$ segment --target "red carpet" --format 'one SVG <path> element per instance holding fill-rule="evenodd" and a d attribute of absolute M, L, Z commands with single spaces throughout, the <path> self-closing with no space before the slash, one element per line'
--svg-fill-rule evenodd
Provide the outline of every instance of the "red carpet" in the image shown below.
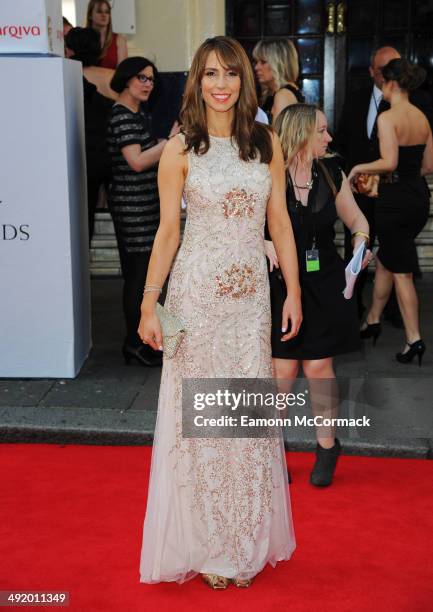
<path fill-rule="evenodd" d="M 145 509 L 150 449 L 143 447 L 117 447 L 30 445 L 0 445 L 0 590 L 68 590 L 72 601 L 68 609 L 81 612 L 140 612 L 150 610 L 201 611 L 205 609 L 220 611 L 360 612 L 381 610 L 396 612 L 431 612 L 433 608 L 433 463 L 429 461 L 342 457 L 334 485 L 328 489 L 315 489 L 307 483 L 313 455 L 299 453 L 290 455 L 290 466 L 294 481 L 291 490 L 298 547 L 291 560 L 262 572 L 249 590 L 230 588 L 226 591 L 213 592 L 197 578 L 181 586 L 174 584 L 146 585 L 140 583 L 138 570 L 142 525 Z"/>

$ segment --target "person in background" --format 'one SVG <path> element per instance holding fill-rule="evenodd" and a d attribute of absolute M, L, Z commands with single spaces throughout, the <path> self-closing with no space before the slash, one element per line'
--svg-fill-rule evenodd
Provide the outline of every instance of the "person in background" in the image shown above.
<path fill-rule="evenodd" d="M 286 201 L 294 233 L 297 249 L 302 300 L 303 320 L 298 336 L 286 342 L 281 341 L 281 315 L 286 293 L 272 242 L 266 241 L 266 253 L 270 262 L 270 275 L 272 322 L 272 352 L 275 378 L 279 379 L 279 386 L 290 385 L 301 367 L 309 382 L 313 413 L 317 416 L 337 417 L 338 393 L 333 365 L 334 356 L 360 349 L 359 329 L 355 300 L 344 298 L 345 278 L 345 267 L 334 242 L 335 234 L 334 226 L 338 217 L 351 229 L 353 250 L 363 243 L 368 247 L 369 233 L 368 223 L 355 201 L 348 181 L 334 157 L 325 157 L 328 145 L 333 140 L 328 132 L 326 116 L 312 105 L 294 104 L 282 110 L 274 126 L 280 138 L 285 161 L 287 178 Z M 333 428 L 317 428 L 316 461 L 309 480 L 315 486 L 331 485 L 341 447 Z M 362 265 L 367 266 L 371 253 L 367 248 Z M 328 401 L 317 400 L 316 397 L 326 397 Z M 318 413 L 323 408 L 327 414 Z"/>
<path fill-rule="evenodd" d="M 68 57 L 81 62 L 83 66 L 83 80 L 85 131 L 87 184 L 89 244 L 91 244 L 94 231 L 94 220 L 100 189 L 103 184 L 107 190 L 111 179 L 111 166 L 106 143 L 106 131 L 113 103 L 112 96 L 107 97 L 100 92 L 105 92 L 105 87 L 98 88 L 99 79 L 94 80 L 94 71 L 107 70 L 93 66 L 99 55 L 99 36 L 94 30 L 76 27 L 70 30 L 65 39 L 65 44 Z M 117 99 L 117 94 L 110 89 L 112 93 Z"/>
<path fill-rule="evenodd" d="M 344 167 L 347 175 L 357 163 L 375 161 L 379 156 L 379 144 L 377 136 L 377 118 L 380 113 L 389 108 L 389 104 L 383 99 L 382 92 L 383 79 L 382 68 L 390 61 L 401 57 L 399 51 L 393 47 L 383 46 L 373 51 L 370 62 L 369 73 L 372 81 L 371 85 L 347 95 L 334 141 L 334 148 L 344 159 Z M 358 205 L 367 219 L 370 227 L 370 243 L 373 247 L 376 235 L 376 226 L 375 219 L 376 199 L 360 193 L 354 193 Z M 432 126 L 433 120 L 433 111 L 431 99 L 427 92 L 420 90 L 410 91 L 410 101 L 422 111 Z M 384 318 L 390 321 L 394 326 L 399 328 L 403 327 L 400 313 L 394 292 L 393 291 L 384 312 Z M 359 275 L 356 287 L 359 318 L 363 316 L 365 309 L 363 301 L 363 293 L 367 277 L 367 269 Z M 345 260 L 351 259 L 351 238 L 350 233 L 346 228 L 345 235 Z"/>
<path fill-rule="evenodd" d="M 65 38 L 67 34 L 73 27 L 73 25 L 69 22 L 67 18 L 63 16 L 63 35 Z"/>
<path fill-rule="evenodd" d="M 111 7 L 107 0 L 90 0 L 87 10 L 86 23 L 86 27 L 90 27 L 100 34 L 100 42 L 101 48 L 98 66 L 115 69 L 128 55 L 126 38 L 122 35 L 112 32 Z"/>
<path fill-rule="evenodd" d="M 402 59 L 392 59 L 382 70 L 383 80 L 382 95 L 391 108 L 381 113 L 377 120 L 380 149 L 378 160 L 354 165 L 349 176 L 355 189 L 357 176 L 361 174 L 373 174 L 386 175 L 385 181 L 380 183 L 378 198 L 376 202 L 376 226 L 379 243 L 379 250 L 376 257 L 376 270 L 372 305 L 361 329 L 361 337 L 377 339 L 381 331 L 380 318 L 392 288 L 395 284 L 398 301 L 403 318 L 406 336 L 406 347 L 396 355 L 397 362 L 408 363 L 417 355 L 419 366 L 426 348 L 420 335 L 417 293 L 413 281 L 413 275 L 418 267 L 415 239 L 428 220 L 430 204 L 430 194 L 424 176 L 433 171 L 433 145 L 432 132 L 425 114 L 409 101 L 409 92 L 414 90 L 424 81 L 426 74 L 425 70 Z"/>
<path fill-rule="evenodd" d="M 291 104 L 304 102 L 304 98 L 297 84 L 299 73 L 299 64 L 297 51 L 293 43 L 287 39 L 265 39 L 258 42 L 253 51 L 255 73 L 261 89 L 260 106 L 268 116 L 270 124 L 274 123 L 278 115 L 283 109 Z"/>
<path fill-rule="evenodd" d="M 133 360 L 144 366 L 157 366 L 162 364 L 161 354 L 144 345 L 137 333 L 140 317 L 140 308 L 149 261 L 160 218 L 157 179 L 157 166 L 167 139 L 158 140 L 151 135 L 148 117 L 143 113 L 141 105 L 148 101 L 153 92 L 158 73 L 154 63 L 142 57 L 132 57 L 124 60 L 117 66 L 110 87 L 120 95 L 113 108 L 108 128 L 108 145 L 111 161 L 113 178 L 109 188 L 108 201 L 120 247 L 124 255 L 124 270 L 123 307 L 126 326 L 126 335 L 122 351 L 126 364 Z M 176 135 L 180 130 L 176 121 L 168 137 Z"/>
<path fill-rule="evenodd" d="M 114 101 L 118 99 L 118 94 L 111 89 L 110 84 L 114 74 L 114 70 L 109 68 L 105 68 L 98 65 L 100 50 L 100 41 L 99 34 L 91 28 L 86 28 L 76 27 L 69 31 L 65 39 L 67 57 L 72 57 L 82 63 L 83 67 L 83 74 L 87 81 L 95 85 L 100 94 Z"/>
<path fill-rule="evenodd" d="M 73 25 L 69 22 L 67 18 L 63 16 L 62 18 L 63 20 L 63 39 L 65 40 L 67 34 L 73 27 Z M 64 53 L 65 57 L 68 57 L 67 53 L 66 44 L 64 47 Z"/>

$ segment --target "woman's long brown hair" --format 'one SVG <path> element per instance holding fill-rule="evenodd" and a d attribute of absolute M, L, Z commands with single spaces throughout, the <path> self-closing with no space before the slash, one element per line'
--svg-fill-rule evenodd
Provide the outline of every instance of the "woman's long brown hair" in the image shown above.
<path fill-rule="evenodd" d="M 256 159 L 259 154 L 261 163 L 269 163 L 272 158 L 272 144 L 270 128 L 255 121 L 258 106 L 252 67 L 243 48 L 236 40 L 222 36 L 219 36 L 205 40 L 198 49 L 194 56 L 186 84 L 180 116 L 186 143 L 186 151 L 194 150 L 195 154 L 203 154 L 207 152 L 210 146 L 206 115 L 206 109 L 201 93 L 201 84 L 208 55 L 214 51 L 222 65 L 235 71 L 239 74 L 241 81 L 241 86 L 239 98 L 235 105 L 235 111 L 232 129 L 232 137 L 238 146 L 240 158 L 245 161 Z"/>
<path fill-rule="evenodd" d="M 101 59 L 105 56 L 110 45 L 112 41 L 113 35 L 112 27 L 111 10 L 111 6 L 107 0 L 90 0 L 87 8 L 86 23 L 86 27 L 93 28 L 92 21 L 92 14 L 95 7 L 99 5 L 104 4 L 108 7 L 110 15 L 110 19 L 107 28 L 106 36 L 104 44 L 101 50 L 101 54 L 99 59 Z"/>

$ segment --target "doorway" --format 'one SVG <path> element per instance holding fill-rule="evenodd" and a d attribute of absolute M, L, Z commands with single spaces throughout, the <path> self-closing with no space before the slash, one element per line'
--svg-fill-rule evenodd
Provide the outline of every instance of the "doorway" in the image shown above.
<path fill-rule="evenodd" d="M 308 102 L 317 104 L 325 110 L 331 129 L 337 125 L 344 102 L 346 91 L 359 88 L 369 83 L 368 67 L 372 50 L 384 44 L 395 46 L 404 57 L 423 66 L 429 74 L 424 87 L 432 89 L 433 81 L 433 0 L 353 0 L 342 2 L 335 0 L 226 0 L 226 33 L 240 41 L 250 57 L 256 42 L 262 38 L 283 37 L 291 39 L 297 47 L 300 61 L 300 85 Z"/>

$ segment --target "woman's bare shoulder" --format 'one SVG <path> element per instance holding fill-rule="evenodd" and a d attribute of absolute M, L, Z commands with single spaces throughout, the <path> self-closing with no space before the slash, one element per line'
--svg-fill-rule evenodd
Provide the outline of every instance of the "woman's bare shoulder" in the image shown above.
<path fill-rule="evenodd" d="M 187 165 L 187 156 L 183 153 L 185 153 L 185 145 L 184 138 L 182 134 L 178 134 L 168 140 L 164 148 L 162 155 L 165 161 L 168 161 L 175 164 L 183 167 Z"/>
<path fill-rule="evenodd" d="M 276 93 L 273 101 L 277 101 L 279 103 L 283 104 L 283 103 L 288 105 L 296 103 L 297 101 L 296 97 L 293 92 L 287 89 L 283 88 L 280 88 Z"/>
<path fill-rule="evenodd" d="M 380 115 L 379 118 L 383 115 L 387 115 L 385 118 L 386 121 L 392 121 L 393 125 L 398 128 L 404 123 L 410 122 L 410 124 L 416 126 L 419 130 L 424 131 L 422 130 L 429 131 L 429 122 L 424 112 L 411 102 L 409 102 L 401 106 L 397 106 L 388 110 Z"/>

